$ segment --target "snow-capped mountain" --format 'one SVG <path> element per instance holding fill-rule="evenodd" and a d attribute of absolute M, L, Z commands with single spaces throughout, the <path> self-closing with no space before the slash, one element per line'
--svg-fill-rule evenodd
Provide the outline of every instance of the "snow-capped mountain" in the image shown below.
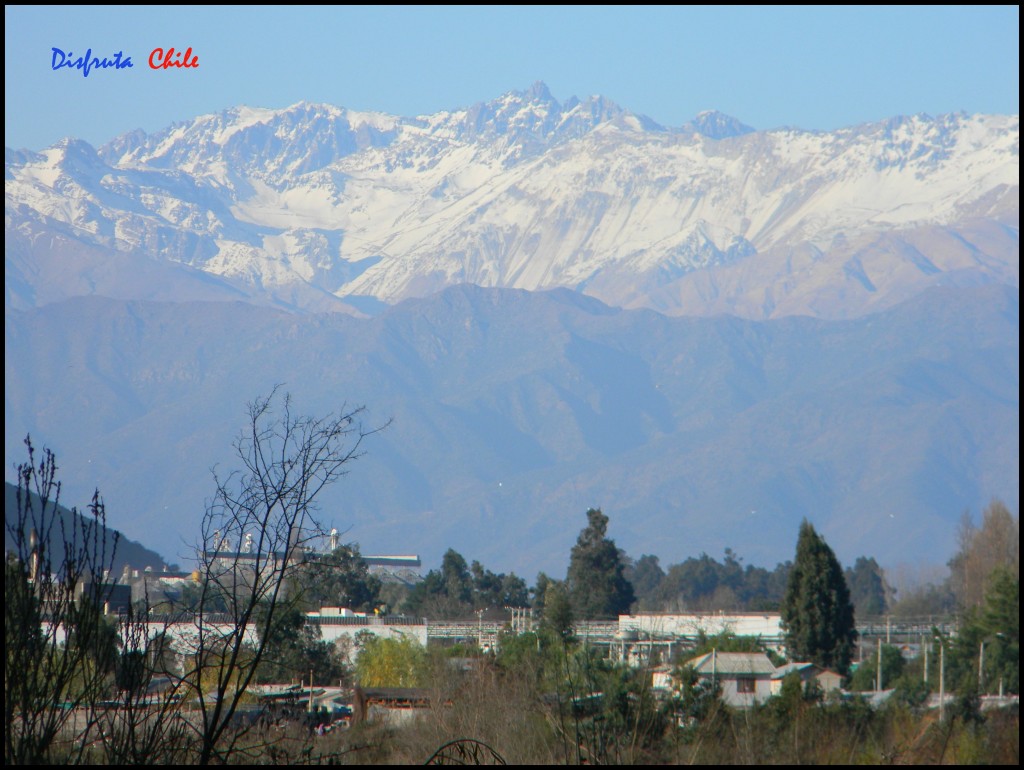
<path fill-rule="evenodd" d="M 407 118 L 304 103 L 277 110 L 240 107 L 177 124 L 155 134 L 127 133 L 98 149 L 72 138 L 38 152 L 6 150 L 5 456 L 9 471 L 22 457 L 24 435 L 57 450 L 70 500 L 83 501 L 98 485 L 128 535 L 163 543 L 192 542 L 209 490 L 209 467 L 226 461 L 243 403 L 284 381 L 306 413 L 325 414 L 347 398 L 394 422 L 324 509 L 370 550 L 416 549 L 432 564 L 449 546 L 506 570 L 562 569 L 586 508 L 597 504 L 613 515 L 623 548 L 675 560 L 732 546 L 762 565 L 792 556 L 792 535 L 805 515 L 844 546 L 846 559 L 865 552 L 887 561 L 948 558 L 958 517 L 997 496 L 1019 508 L 1019 118 L 959 114 L 903 117 L 826 133 L 788 129 L 757 131 L 722 113 L 704 112 L 680 127 L 665 127 L 599 97 L 561 102 L 539 85 L 468 109 Z"/>
<path fill-rule="evenodd" d="M 574 288 L 619 306 L 646 306 L 684 315 L 729 312 L 756 318 L 800 313 L 844 318 L 892 304 L 936 284 L 1019 283 L 1019 119 L 1015 116 L 952 115 L 903 117 L 828 133 L 794 130 L 755 131 L 729 116 L 707 111 L 678 129 L 665 127 L 598 97 L 558 102 L 541 83 L 468 109 L 408 119 L 304 102 L 281 110 L 242 107 L 180 123 L 156 134 L 126 133 L 98 150 L 71 139 L 39 152 L 6 150 L 7 302 L 20 307 L 79 293 L 150 296 L 152 288 L 135 285 L 107 263 L 144 264 L 152 271 L 173 271 L 182 299 L 251 297 L 301 309 L 346 309 L 369 298 L 390 303 L 460 283 L 529 289 Z"/>

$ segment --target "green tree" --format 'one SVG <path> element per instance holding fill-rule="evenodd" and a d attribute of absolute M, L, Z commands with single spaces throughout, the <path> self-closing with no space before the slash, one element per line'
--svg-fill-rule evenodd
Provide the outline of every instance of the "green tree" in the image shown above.
<path fill-rule="evenodd" d="M 960 632 L 953 642 L 947 658 L 947 680 L 961 693 L 998 691 L 1001 683 L 1004 692 L 1019 693 L 1019 578 L 1008 565 L 996 569 L 989 575 L 989 584 L 983 605 L 968 612 Z"/>
<path fill-rule="evenodd" d="M 310 609 L 318 609 L 323 606 L 338 606 L 360 611 L 372 612 L 377 606 L 382 582 L 375 576 L 370 574 L 368 566 L 361 556 L 358 545 L 353 543 L 341 546 L 330 553 L 302 565 L 293 578 L 297 596 L 303 607 Z"/>
<path fill-rule="evenodd" d="M 644 554 L 635 563 L 627 565 L 625 573 L 628 580 L 633 586 L 642 609 L 656 609 L 658 590 L 666 574 L 659 564 L 659 558 L 655 555 Z"/>
<path fill-rule="evenodd" d="M 882 677 L 881 686 L 883 690 L 892 688 L 902 676 L 906 666 L 906 662 L 897 646 L 889 645 L 882 645 L 881 649 L 882 657 Z M 869 655 L 866 660 L 859 664 L 850 679 L 849 689 L 855 691 L 873 691 L 877 689 L 878 681 L 878 659 L 876 650 Z"/>
<path fill-rule="evenodd" d="M 514 574 L 493 573 L 476 560 L 468 567 L 465 557 L 450 548 L 444 555 L 440 570 L 431 570 L 426 577 L 411 589 L 405 601 L 405 612 L 435 618 L 464 618 L 479 610 L 488 609 L 492 615 L 504 616 L 503 607 L 508 606 L 525 607 L 530 599 L 526 582 Z"/>
<path fill-rule="evenodd" d="M 542 614 L 545 608 L 546 595 L 548 587 L 552 580 L 542 570 L 538 575 L 536 579 L 535 586 L 529 591 L 533 598 L 530 607 Z"/>
<path fill-rule="evenodd" d="M 743 567 L 737 554 L 730 548 L 726 548 L 723 562 L 719 562 L 705 553 L 668 567 L 653 593 L 645 593 L 639 560 L 635 575 L 627 571 L 627 576 L 636 588 L 643 609 L 657 609 L 665 611 L 724 610 L 774 610 L 778 608 L 786 589 L 790 563 L 779 564 L 773 571 L 751 565 Z"/>
<path fill-rule="evenodd" d="M 572 637 L 574 620 L 574 611 L 564 583 L 560 581 L 547 580 L 545 587 L 544 605 L 541 624 L 543 628 L 553 633 L 559 638 L 566 640 Z"/>
<path fill-rule="evenodd" d="M 356 661 L 356 672 L 361 687 L 416 687 L 421 685 L 425 674 L 427 658 L 425 648 L 411 637 L 391 638 L 377 637 L 367 633 L 358 634 L 360 649 Z"/>
<path fill-rule="evenodd" d="M 587 510 L 588 525 L 580 533 L 577 544 L 572 548 L 567 578 L 567 584 L 574 614 L 581 619 L 613 618 L 620 614 L 628 613 L 635 599 L 634 589 L 624 575 L 624 561 L 613 540 L 606 537 L 608 518 L 598 509 Z"/>
<path fill-rule="evenodd" d="M 472 600 L 472 579 L 465 559 L 462 555 L 450 548 L 443 556 L 441 568 L 441 577 L 445 595 L 462 603 L 470 604 Z"/>
<path fill-rule="evenodd" d="M 808 660 L 846 675 L 852 658 L 857 634 L 855 628 L 854 613 L 843 571 L 833 552 L 808 521 L 804 520 L 800 528 L 795 561 L 790 572 L 788 587 L 781 608 L 782 622 L 786 637 L 787 650 L 791 659 L 801 661 Z"/>
<path fill-rule="evenodd" d="M 690 742 L 696 738 L 701 724 L 709 719 L 721 709 L 720 697 L 722 688 L 720 680 L 702 679 L 692 665 L 677 664 L 673 673 L 673 678 L 676 683 L 670 702 L 678 726 L 682 728 L 681 736 L 685 742 Z"/>
<path fill-rule="evenodd" d="M 857 558 L 853 568 L 846 569 L 845 574 L 855 611 L 860 617 L 884 615 L 888 608 L 888 597 L 892 593 L 885 579 L 884 572 L 875 559 L 862 556 Z"/>
<path fill-rule="evenodd" d="M 704 552 L 698 557 L 690 557 L 681 563 L 670 566 L 667 574 L 660 584 L 659 589 L 665 608 L 690 610 L 701 609 L 709 609 L 708 604 L 718 588 L 722 578 L 723 569 L 715 560 Z"/>
<path fill-rule="evenodd" d="M 1007 691 L 1019 693 L 1019 578 L 1009 567 L 998 568 L 991 574 L 985 603 L 979 619 L 980 626 L 987 639 L 982 686 L 983 692 L 993 691 L 993 686 L 1001 682 Z"/>
<path fill-rule="evenodd" d="M 465 558 L 453 549 L 448 549 L 443 557 L 440 570 L 431 570 L 426 577 L 411 589 L 405 603 L 405 611 L 414 614 L 439 619 L 466 617 L 473 611 L 473 589 L 472 578 Z"/>
<path fill-rule="evenodd" d="M 259 635 L 267 637 L 266 647 L 257 674 L 257 680 L 264 683 L 301 681 L 306 682 L 311 672 L 315 682 L 320 685 L 335 683 L 346 674 L 343 662 L 334 644 L 322 640 L 320 627 L 306 622 L 305 614 L 295 605 L 278 610 L 272 628 L 267 628 L 267 617 L 264 607 L 259 610 Z"/>
<path fill-rule="evenodd" d="M 473 561 L 470 568 L 472 579 L 473 602 L 477 609 L 488 607 L 494 609 L 508 606 L 523 607 L 528 604 L 529 597 L 528 588 L 524 580 L 513 573 L 507 574 L 496 574 L 486 569 L 479 561 Z"/>

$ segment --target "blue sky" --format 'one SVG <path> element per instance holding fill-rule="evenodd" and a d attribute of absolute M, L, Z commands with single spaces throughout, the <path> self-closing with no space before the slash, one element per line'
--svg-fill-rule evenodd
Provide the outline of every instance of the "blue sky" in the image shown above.
<path fill-rule="evenodd" d="M 38 150 L 70 135 L 97 145 L 133 128 L 155 131 L 177 121 L 241 104 L 280 108 L 302 100 L 327 102 L 355 109 L 414 115 L 468 106 L 543 79 L 557 98 L 600 94 L 666 125 L 679 125 L 705 109 L 719 109 L 761 129 L 787 125 L 813 129 L 831 129 L 901 114 L 957 112 L 1019 112 L 1019 7 L 851 8 L 327 8 L 280 8 L 5 7 L 5 146 Z M 82 71 L 51 68 L 53 48 L 110 57 L 119 51 L 132 58 L 132 69 Z M 151 71 L 146 61 L 154 47 L 192 48 L 200 65 L 190 70 Z"/>

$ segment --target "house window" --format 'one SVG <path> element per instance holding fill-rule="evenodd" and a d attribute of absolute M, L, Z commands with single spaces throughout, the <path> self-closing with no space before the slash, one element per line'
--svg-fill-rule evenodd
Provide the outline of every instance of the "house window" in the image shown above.
<path fill-rule="evenodd" d="M 740 694 L 754 694 L 756 690 L 756 680 L 753 678 L 745 677 L 737 678 L 737 692 Z"/>

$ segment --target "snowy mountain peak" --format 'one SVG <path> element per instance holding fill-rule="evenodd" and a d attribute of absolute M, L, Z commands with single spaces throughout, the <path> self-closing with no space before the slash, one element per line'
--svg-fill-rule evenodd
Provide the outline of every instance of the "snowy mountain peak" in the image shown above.
<path fill-rule="evenodd" d="M 130 131 L 96 151 L 83 141 L 67 140 L 39 153 L 6 151 L 7 229 L 26 236 L 25 255 L 50 231 L 85 245 L 185 265 L 225 279 L 252 296 L 269 295 L 290 308 L 319 308 L 349 297 L 393 302 L 461 283 L 527 289 L 572 288 L 621 306 L 646 305 L 670 312 L 733 312 L 756 317 L 791 313 L 858 314 L 944 280 L 1018 282 L 1019 119 L 1015 116 L 952 115 L 900 117 L 831 132 L 755 131 L 721 112 L 703 112 L 680 129 L 669 130 L 600 96 L 558 102 L 542 82 L 466 109 L 408 119 L 304 101 L 280 110 L 241 106 L 182 122 L 154 134 Z"/>
<path fill-rule="evenodd" d="M 694 132 L 711 139 L 720 139 L 741 136 L 755 131 L 755 129 L 728 115 L 716 110 L 701 111 L 695 118 L 683 126 L 682 130 L 686 132 Z"/>
<path fill-rule="evenodd" d="M 526 93 L 527 98 L 531 101 L 554 102 L 555 100 L 546 84 L 542 81 L 538 80 L 533 83 Z"/>
<path fill-rule="evenodd" d="M 545 84 L 539 81 L 525 91 L 513 91 L 491 101 L 474 105 L 465 114 L 457 135 L 463 140 L 478 143 L 493 143 L 509 148 L 516 148 L 513 159 L 534 155 L 545 148 L 569 139 L 579 138 L 603 123 L 616 120 L 628 113 L 612 101 L 600 96 L 592 96 L 585 100 L 572 97 L 563 103 L 554 98 Z"/>
<path fill-rule="evenodd" d="M 377 113 L 354 113 L 329 105 L 301 102 L 284 109 L 276 110 L 241 106 L 173 125 L 167 129 L 148 136 L 135 132 L 121 136 L 102 148 L 101 153 L 108 163 L 124 167 L 176 168 L 191 174 L 221 175 L 228 170 L 275 180 L 282 175 L 307 173 L 325 167 L 339 158 L 370 147 L 387 145 L 393 137 L 398 121 Z"/>

